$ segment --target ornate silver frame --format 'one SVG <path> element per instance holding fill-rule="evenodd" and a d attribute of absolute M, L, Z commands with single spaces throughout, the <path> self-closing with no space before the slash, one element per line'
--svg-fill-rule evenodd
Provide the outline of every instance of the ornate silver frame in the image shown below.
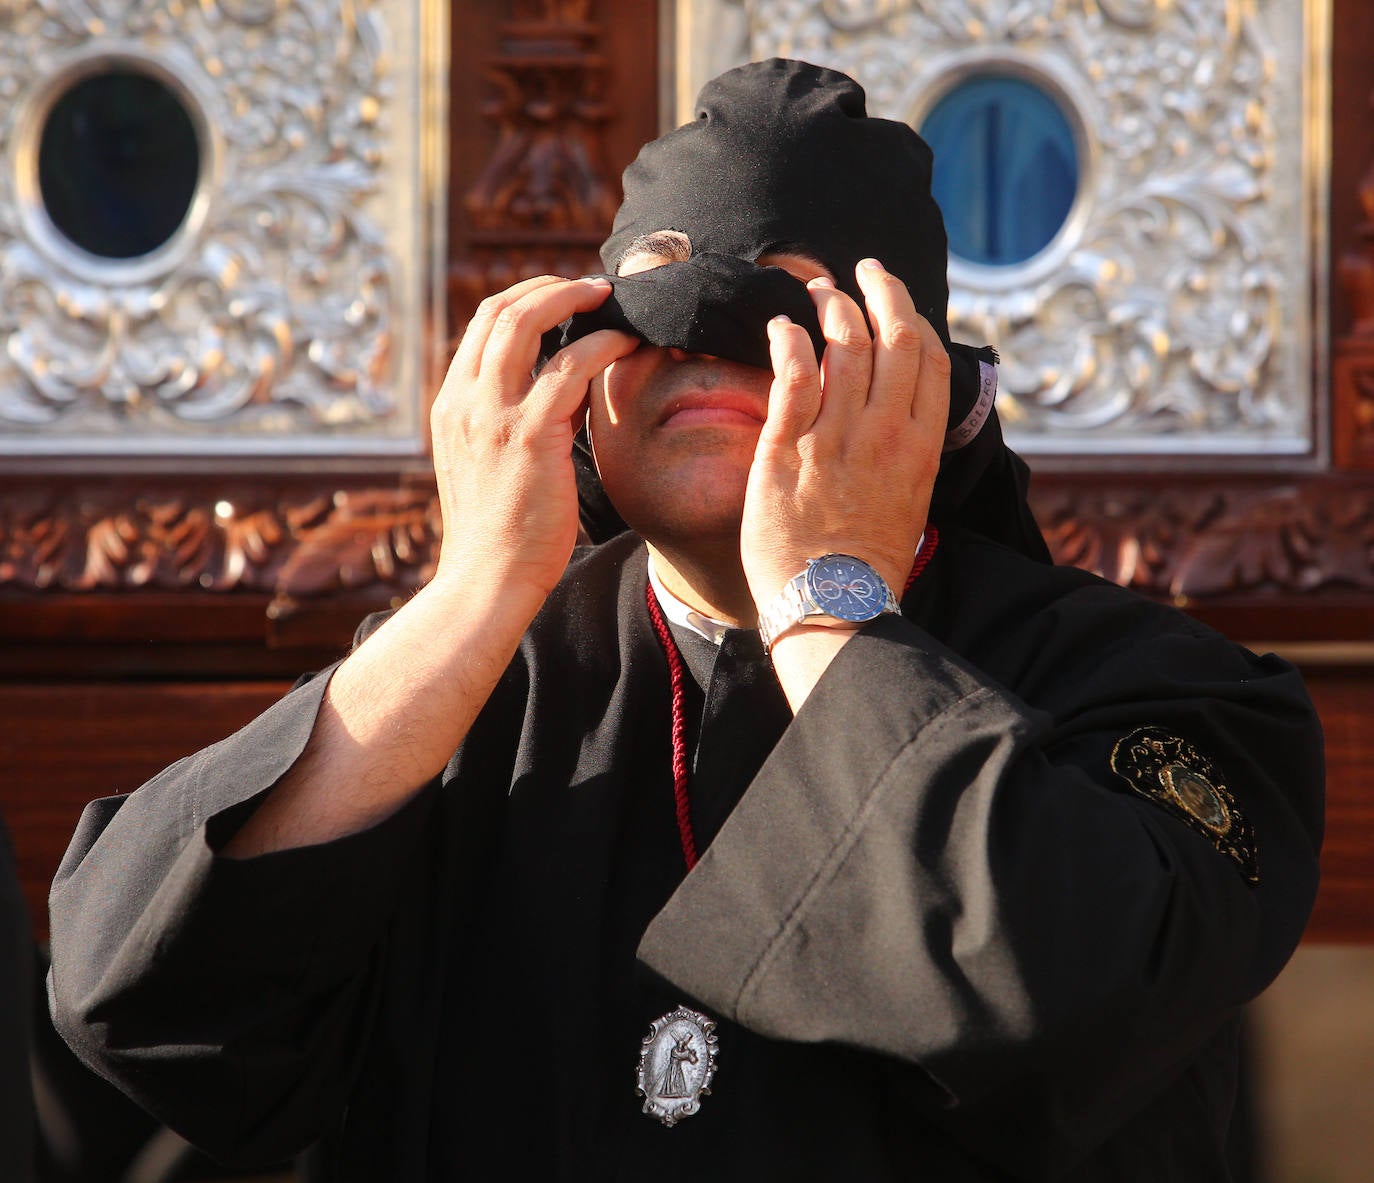
<path fill-rule="evenodd" d="M 16 114 L 13 147 L 15 186 L 19 216 L 30 240 L 52 265 L 90 282 L 126 286 L 148 282 L 180 263 L 206 219 L 211 195 L 222 176 L 224 145 L 215 120 L 206 115 L 216 104 L 216 96 L 199 83 L 194 63 L 187 60 L 182 46 L 170 46 L 153 55 L 136 42 L 95 42 L 64 61 L 27 95 Z M 38 146 L 44 123 L 55 102 L 68 87 L 111 66 L 132 66 L 164 83 L 183 103 L 193 123 L 201 155 L 197 186 L 184 221 L 167 242 L 149 254 L 130 260 L 106 259 L 91 255 L 66 238 L 53 224 L 43 204 L 38 182 Z"/>
<path fill-rule="evenodd" d="M 1007 436 L 1041 468 L 1095 468 L 1106 456 L 1140 469 L 1193 463 L 1211 469 L 1317 469 L 1327 461 L 1327 214 L 1330 0 L 1111 0 L 1068 8 L 1051 0 L 988 4 L 962 0 L 677 0 L 665 55 L 674 66 L 675 123 L 684 120 L 700 82 L 735 63 L 772 54 L 801 57 L 851 72 L 866 84 L 870 112 L 916 123 L 947 90 L 974 72 L 997 71 L 1030 78 L 1061 100 L 1077 134 L 1084 182 L 1070 217 L 1050 246 L 1022 265 L 994 269 L 951 260 L 951 326 L 956 338 L 999 346 L 1003 355 L 999 401 Z M 1156 164 L 1176 144 L 1186 165 L 1175 176 L 1147 173 L 1142 184 L 1117 183 L 1138 158 Z"/>
<path fill-rule="evenodd" d="M 446 361 L 447 9 L 442 0 L 221 0 L 174 12 L 169 0 L 98 6 L 59 0 L 0 11 L 0 305 L 0 453 L 8 470 L 135 471 L 210 459 L 216 469 L 329 463 L 346 468 L 407 467 L 427 451 L 426 409 Z M 102 259 L 79 248 L 56 229 L 43 206 L 36 164 L 42 125 L 58 96 L 76 81 L 113 66 L 129 66 L 157 78 L 183 100 L 201 149 L 199 182 L 186 218 L 168 243 L 135 260 Z"/>

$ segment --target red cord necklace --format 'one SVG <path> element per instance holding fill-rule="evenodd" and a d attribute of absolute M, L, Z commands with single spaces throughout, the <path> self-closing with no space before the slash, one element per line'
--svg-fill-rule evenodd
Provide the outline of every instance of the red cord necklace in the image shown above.
<path fill-rule="evenodd" d="M 646 580 L 646 602 L 651 622 L 668 664 L 671 696 L 671 724 L 672 762 L 676 819 L 684 858 L 689 871 L 697 864 L 698 856 L 690 815 L 689 768 L 686 736 L 685 675 L 683 658 L 664 617 L 651 582 Z M 939 539 L 937 527 L 928 524 L 923 541 L 903 590 L 903 597 L 934 555 Z"/>

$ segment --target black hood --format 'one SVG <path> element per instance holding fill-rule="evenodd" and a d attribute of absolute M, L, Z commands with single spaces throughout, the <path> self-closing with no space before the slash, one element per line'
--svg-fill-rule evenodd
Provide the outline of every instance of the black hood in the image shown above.
<path fill-rule="evenodd" d="M 804 253 L 827 266 L 841 289 L 863 304 L 853 273 L 858 260 L 873 256 L 908 286 L 916 306 L 944 340 L 953 364 L 950 413 L 943 457 L 932 503 L 933 520 L 964 524 L 1046 562 L 1049 554 L 1026 502 L 1027 468 L 1004 444 L 992 400 L 996 389 L 995 352 L 948 341 L 947 243 L 942 216 L 930 193 L 932 152 L 908 124 L 867 116 L 864 89 L 845 74 L 797 61 L 774 59 L 733 69 L 706 84 L 697 100 L 697 119 L 645 145 L 623 176 L 624 200 L 600 255 L 614 288 L 599 310 L 572 318 L 546 339 L 545 354 L 600 327 L 620 327 L 655 345 L 677 347 L 767 367 L 766 321 L 782 312 L 808 329 L 820 355 L 824 342 L 805 286 L 780 269 L 757 267 L 753 260 L 773 252 Z M 679 231 L 691 242 L 692 258 L 622 278 L 612 274 L 638 237 L 664 230 Z M 618 526 L 582 449 L 579 479 L 586 523 L 596 539 Z"/>

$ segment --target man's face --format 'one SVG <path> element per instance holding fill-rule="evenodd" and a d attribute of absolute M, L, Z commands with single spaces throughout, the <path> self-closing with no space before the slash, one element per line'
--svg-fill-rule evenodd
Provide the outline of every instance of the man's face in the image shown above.
<path fill-rule="evenodd" d="M 712 356 L 641 344 L 636 351 L 612 364 L 591 387 L 589 425 L 596 462 L 606 493 L 622 517 L 641 536 L 660 545 L 708 540 L 737 541 L 750 465 L 766 415 L 771 371 Z M 684 258 L 691 248 L 683 236 L 669 233 L 649 237 L 658 241 L 628 253 L 618 269 L 621 275 L 634 274 Z M 834 278 L 824 266 L 802 254 L 780 253 L 760 256 L 759 265 L 780 267 L 804 282 L 820 276 Z"/>

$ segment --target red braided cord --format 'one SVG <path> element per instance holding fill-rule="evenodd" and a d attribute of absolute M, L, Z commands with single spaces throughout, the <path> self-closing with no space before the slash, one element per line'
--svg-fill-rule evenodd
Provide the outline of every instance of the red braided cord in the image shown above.
<path fill-rule="evenodd" d="M 653 628 L 668 663 L 671 694 L 671 731 L 675 810 L 680 839 L 686 865 L 690 872 L 698 860 L 690 814 L 689 775 L 686 736 L 686 718 L 683 662 L 680 652 L 664 618 L 650 582 L 646 581 L 646 603 Z M 923 541 L 903 590 L 905 594 L 933 557 L 939 541 L 938 528 L 928 523 Z"/>
<path fill-rule="evenodd" d="M 683 663 L 679 649 L 665 621 L 651 584 L 646 581 L 646 601 L 652 624 L 668 663 L 672 706 L 671 725 L 673 781 L 677 823 L 686 866 L 689 871 L 695 866 L 698 859 L 690 815 L 689 776 L 686 736 L 686 719 Z"/>
<path fill-rule="evenodd" d="M 939 532 L 937 527 L 932 524 L 928 523 L 925 529 L 924 538 L 915 557 L 913 566 L 903 589 L 903 597 L 927 565 L 934 554 L 939 542 Z"/>

